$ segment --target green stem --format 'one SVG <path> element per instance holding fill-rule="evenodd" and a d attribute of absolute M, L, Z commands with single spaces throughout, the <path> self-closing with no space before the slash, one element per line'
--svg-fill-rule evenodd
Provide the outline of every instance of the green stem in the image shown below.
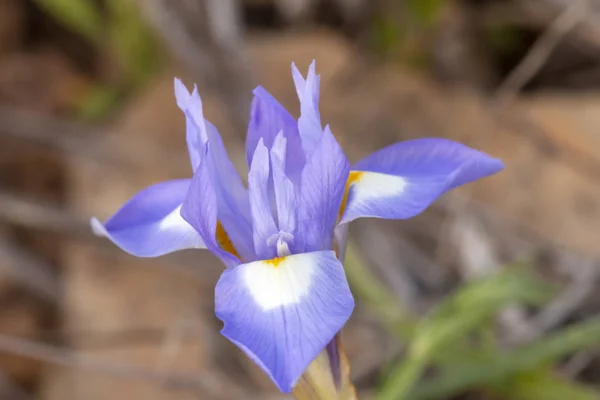
<path fill-rule="evenodd" d="M 517 373 L 533 369 L 543 364 L 548 363 L 574 352 L 584 349 L 593 348 L 600 345 L 600 318 L 595 318 L 563 330 L 529 345 L 487 358 L 478 360 L 473 360 L 457 364 L 455 368 L 448 370 L 446 374 L 433 381 L 429 381 L 413 391 L 411 398 L 417 400 L 425 400 L 446 397 L 456 394 L 469 387 L 484 386 L 492 382 L 497 382 Z"/>

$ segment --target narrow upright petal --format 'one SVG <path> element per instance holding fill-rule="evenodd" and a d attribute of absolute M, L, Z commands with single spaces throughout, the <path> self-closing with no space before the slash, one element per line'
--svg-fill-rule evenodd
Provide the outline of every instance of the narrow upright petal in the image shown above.
<path fill-rule="evenodd" d="M 354 306 L 354 301 L 349 289 L 342 266 L 331 250 L 294 255 L 277 259 L 243 264 L 235 268 L 225 270 L 216 286 L 215 299 L 217 317 L 225 323 L 221 333 L 243 350 L 269 375 L 281 391 L 288 393 L 310 363 L 342 327 L 350 316 Z"/>
<path fill-rule="evenodd" d="M 193 173 L 199 166 L 208 138 L 202 110 L 202 103 L 195 84 L 191 95 L 181 80 L 175 78 L 174 82 L 176 101 L 178 106 L 184 114 L 186 119 L 186 140 L 191 164 Z"/>
<path fill-rule="evenodd" d="M 183 111 L 187 110 L 188 103 L 190 100 L 190 94 L 186 87 L 180 79 L 175 77 L 174 80 L 174 90 L 176 99 L 176 103 L 179 108 Z"/>
<path fill-rule="evenodd" d="M 456 187 L 495 173 L 503 169 L 502 163 L 486 154 L 459 143 L 444 139 L 427 138 L 401 142 L 380 150 L 357 163 L 350 174 L 347 184 L 346 203 L 342 205 L 343 211 L 341 222 L 345 223 L 361 217 L 370 217 L 392 219 L 403 219 L 412 217 L 420 213 L 445 192 Z"/>
<path fill-rule="evenodd" d="M 315 150 L 307 162 L 302 174 L 300 194 L 301 198 L 298 211 L 301 227 L 299 231 L 301 235 L 303 248 L 295 247 L 296 251 L 312 251 L 332 249 L 333 232 L 336 222 L 350 168 L 349 164 L 341 148 L 327 126 Z"/>
<path fill-rule="evenodd" d="M 184 249 L 205 247 L 203 240 L 193 227 L 181 218 L 179 211 L 188 191 L 190 184 L 190 179 L 183 179 L 163 182 L 151 186 L 138 193 L 124 205 L 108 220 L 103 224 L 94 217 L 91 221 L 92 229 L 98 235 L 107 237 L 121 249 L 133 255 L 140 257 L 153 257 Z"/>
<path fill-rule="evenodd" d="M 251 109 L 251 116 L 249 124 L 246 142 L 246 153 L 249 167 L 251 165 L 253 154 L 261 137 L 265 146 L 269 149 L 271 148 L 277 135 L 281 132 L 289 145 L 286 157 L 285 172 L 293 177 L 298 176 L 305 162 L 304 152 L 302 150 L 302 143 L 298 131 L 297 122 L 289 112 L 268 92 L 262 87 L 258 86 L 253 92 L 254 96 Z"/>
<path fill-rule="evenodd" d="M 192 166 L 195 172 L 204 157 L 208 158 L 206 166 L 212 181 L 219 183 L 212 186 L 217 197 L 218 211 L 218 219 L 240 255 L 247 260 L 253 260 L 254 248 L 250 237 L 252 230 L 248 194 L 241 179 L 228 155 L 220 135 L 216 128 L 204 118 L 201 100 L 196 85 L 190 95 L 182 83 L 176 79 L 175 88 L 177 102 L 186 116 L 186 135 Z M 209 151 L 204 155 L 207 146 Z"/>
<path fill-rule="evenodd" d="M 320 76 L 315 73 L 316 63 L 314 60 L 310 65 L 306 80 L 302 75 L 293 62 L 292 64 L 292 72 L 295 85 L 300 104 L 301 113 L 298 122 L 298 127 L 300 135 L 302 139 L 302 147 L 307 157 L 314 151 L 320 139 L 322 132 L 322 127 L 318 105 L 319 98 Z"/>
<path fill-rule="evenodd" d="M 281 133 L 276 138 L 270 152 L 271 166 L 275 196 L 276 200 L 276 206 L 279 230 L 293 235 L 296 231 L 297 219 L 297 207 L 296 192 L 294 184 L 286 174 L 284 168 L 286 157 L 287 142 Z"/>
<path fill-rule="evenodd" d="M 223 231 L 219 232 L 217 218 L 217 197 L 212 183 L 210 177 L 210 172 L 208 166 L 209 161 L 207 157 L 203 157 L 191 182 L 188 193 L 183 202 L 181 209 L 181 215 L 189 224 L 195 228 L 202 238 L 208 250 L 219 257 L 227 267 L 237 266 L 240 262 L 236 249 L 232 247 L 228 237 Z"/>
<path fill-rule="evenodd" d="M 261 138 L 256 148 L 248 178 L 251 211 L 252 217 L 254 246 L 258 259 L 270 259 L 276 257 L 275 248 L 272 246 L 268 246 L 269 238 L 278 233 L 278 231 L 271 210 L 268 190 L 269 186 L 270 166 L 269 151 L 264 145 Z"/>

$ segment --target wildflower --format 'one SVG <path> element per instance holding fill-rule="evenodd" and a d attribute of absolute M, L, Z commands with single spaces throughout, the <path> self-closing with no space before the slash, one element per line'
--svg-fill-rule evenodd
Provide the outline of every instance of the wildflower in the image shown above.
<path fill-rule="evenodd" d="M 194 178 L 169 181 L 150 186 L 136 195 L 103 224 L 92 218 L 92 227 L 97 234 L 105 236 L 125 251 L 139 257 L 153 257 L 188 248 L 206 248 L 222 260 L 226 267 L 215 288 L 216 316 L 225 323 L 221 333 L 238 346 L 269 375 L 282 392 L 289 392 L 310 363 L 333 339 L 351 315 L 354 303 L 342 265 L 345 242 L 346 224 L 360 217 L 402 219 L 416 216 L 447 190 L 502 170 L 502 163 L 481 152 L 445 139 L 418 139 L 395 144 L 378 151 L 351 167 L 328 126 L 322 127 L 318 108 L 319 79 L 313 62 L 305 79 L 292 63 L 293 78 L 302 110 L 297 121 L 262 87 L 255 88 L 246 144 L 246 154 L 249 168 L 247 189 L 229 159 L 217 129 L 203 117 L 201 100 L 196 87 L 189 93 L 181 81 L 175 79 L 175 93 L 178 106 L 185 113 L 187 142 Z"/>

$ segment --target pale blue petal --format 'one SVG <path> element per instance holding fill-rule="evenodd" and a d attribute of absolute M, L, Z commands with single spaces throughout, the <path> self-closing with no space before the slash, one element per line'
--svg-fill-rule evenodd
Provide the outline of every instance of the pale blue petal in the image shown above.
<path fill-rule="evenodd" d="M 198 92 L 197 86 L 195 84 L 191 95 L 187 90 L 185 86 L 177 77 L 175 80 L 175 93 L 177 104 L 184 114 L 186 119 L 186 141 L 193 172 L 197 169 L 204 151 L 208 138 L 202 110 L 202 102 Z"/>
<path fill-rule="evenodd" d="M 249 167 L 251 165 L 252 157 L 259 141 L 262 137 L 265 146 L 270 150 L 277 135 L 282 132 L 288 143 L 288 149 L 285 168 L 287 174 L 293 178 L 299 174 L 305 163 L 305 156 L 302 150 L 302 143 L 298 131 L 297 121 L 289 113 L 273 96 L 262 87 L 258 86 L 253 92 L 254 96 L 251 111 L 251 116 L 248 129 L 246 141 L 246 153 Z"/>
<path fill-rule="evenodd" d="M 300 117 L 298 120 L 298 128 L 302 143 L 304 153 L 308 158 L 317 146 L 322 134 L 322 128 L 318 106 L 320 78 L 315 71 L 316 64 L 314 60 L 310 65 L 306 80 L 301 74 L 294 63 L 292 63 L 292 73 L 297 93 L 300 103 Z"/>
<path fill-rule="evenodd" d="M 179 78 L 174 78 L 174 90 L 176 99 L 176 103 L 179 108 L 183 111 L 187 110 L 188 103 L 190 100 L 190 94 L 189 92 L 183 83 Z"/>
<path fill-rule="evenodd" d="M 299 215 L 298 219 L 301 226 L 299 230 L 302 240 L 303 249 L 297 248 L 293 251 L 312 251 L 332 249 L 333 232 L 337 219 L 350 167 L 343 151 L 327 126 L 324 131 L 322 137 L 302 173 L 300 194 L 301 198 L 298 209 Z"/>
<path fill-rule="evenodd" d="M 342 217 L 342 223 L 348 222 L 360 217 L 371 217 L 393 219 L 410 218 L 420 213 L 445 192 L 456 187 L 490 175 L 500 171 L 504 168 L 502 162 L 484 153 L 459 143 L 444 139 L 427 138 L 402 142 L 380 150 L 357 163 L 350 175 L 349 182 L 348 201 Z"/>
<path fill-rule="evenodd" d="M 258 261 L 225 270 L 216 286 L 215 296 L 216 316 L 225 323 L 221 333 L 239 347 L 268 374 L 282 392 L 289 393 L 306 368 L 341 329 L 352 313 L 354 301 L 348 286 L 342 265 L 336 258 L 332 250 L 294 255 L 282 258 L 275 266 L 272 261 Z"/>
<path fill-rule="evenodd" d="M 103 224 L 95 218 L 91 219 L 92 229 L 97 235 L 106 237 L 123 250 L 138 257 L 155 257 L 179 250 L 191 248 L 205 248 L 204 242 L 196 230 L 180 217 L 179 210 L 190 186 L 190 179 L 182 179 L 163 182 L 151 186 L 138 193 L 124 205 L 109 219 Z"/>
<path fill-rule="evenodd" d="M 191 225 L 195 228 L 202 238 L 208 250 L 219 257 L 229 268 L 238 265 L 240 261 L 237 256 L 226 251 L 222 248 L 217 241 L 216 235 L 217 221 L 217 197 L 212 183 L 208 166 L 209 160 L 204 156 L 191 182 L 188 193 L 183 202 L 181 209 L 181 216 Z"/>
<path fill-rule="evenodd" d="M 281 133 L 276 138 L 270 152 L 272 174 L 275 194 L 278 226 L 279 230 L 293 235 L 296 230 L 297 208 L 296 189 L 291 179 L 285 173 L 284 167 L 286 159 L 286 152 L 287 142 Z"/>
<path fill-rule="evenodd" d="M 253 234 L 255 250 L 259 259 L 270 259 L 276 257 L 275 247 L 266 245 L 270 238 L 278 233 L 273 217 L 269 200 L 269 194 L 268 190 L 269 186 L 270 167 L 269 152 L 261 139 L 258 144 L 255 151 L 249 173 L 248 180 L 253 230 Z"/>
<path fill-rule="evenodd" d="M 252 230 L 248 194 L 237 171 L 229 158 L 221 137 L 217 129 L 208 121 L 204 118 L 201 99 L 196 85 L 190 95 L 181 81 L 175 80 L 175 90 L 178 106 L 184 111 L 186 118 L 186 137 L 192 165 L 195 171 L 205 155 L 205 150 L 208 146 L 206 167 L 213 183 L 213 189 L 217 198 L 218 210 L 218 218 L 242 258 L 247 261 L 254 260 L 254 248 L 251 238 Z"/>
<path fill-rule="evenodd" d="M 255 253 L 252 238 L 252 225 L 248 193 L 240 177 L 228 156 L 219 133 L 211 123 L 206 121 L 207 132 L 209 139 L 209 151 L 212 162 L 209 166 L 210 173 L 217 199 L 219 220 L 227 232 L 239 254 L 246 261 L 254 260 Z"/>
<path fill-rule="evenodd" d="M 449 181 L 444 177 L 437 176 L 433 177 L 412 177 L 406 178 L 393 175 L 370 172 L 352 171 L 349 186 L 346 206 L 341 219 L 340 223 L 346 223 L 361 217 L 367 217 L 391 219 L 404 219 L 414 217 L 423 211 L 433 202 L 446 191 L 449 186 Z M 361 174 L 359 179 L 353 178 L 357 172 Z"/>

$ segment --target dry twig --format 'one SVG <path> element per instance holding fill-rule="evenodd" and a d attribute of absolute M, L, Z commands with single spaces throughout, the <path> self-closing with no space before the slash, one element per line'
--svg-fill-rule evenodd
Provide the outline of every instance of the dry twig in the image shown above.
<path fill-rule="evenodd" d="M 93 236 L 88 222 L 68 211 L 57 207 L 40 203 L 21 197 L 0 190 L 0 220 L 19 226 L 80 238 L 92 238 Z"/>
<path fill-rule="evenodd" d="M 495 95 L 495 100 L 498 104 L 502 105 L 510 102 L 529 80 L 531 80 L 547 60 L 550 55 L 566 34 L 574 28 L 586 15 L 588 8 L 588 0 L 575 0 L 561 13 L 538 40 L 534 44 L 529 52 L 505 80 L 500 86 Z"/>
<path fill-rule="evenodd" d="M 17 244 L 12 242 L 7 239 L 0 237 L 0 256 L 2 271 L 20 285 L 29 289 L 38 296 L 52 303 L 59 303 L 59 284 L 58 277 L 52 272 L 53 268 L 42 259 L 39 259 Z"/>
<path fill-rule="evenodd" d="M 7 353 L 14 354 L 70 368 L 81 369 L 87 371 L 110 375 L 122 379 L 130 379 L 151 382 L 174 388 L 186 388 L 196 390 L 200 390 L 217 398 L 228 398 L 225 391 L 216 376 L 205 371 L 201 374 L 167 373 L 144 368 L 140 366 L 120 362 L 116 363 L 103 360 L 90 356 L 83 355 L 20 338 L 0 334 L 0 350 Z"/>
<path fill-rule="evenodd" d="M 242 25 L 240 5 L 237 0 L 209 0 L 202 2 L 187 0 L 147 0 L 139 3 L 148 20 L 155 28 L 174 51 L 176 57 L 183 62 L 198 82 L 215 83 L 223 97 L 223 101 L 233 117 L 239 132 L 244 132 L 249 113 L 251 81 L 249 77 L 248 60 L 245 54 L 241 33 L 243 29 Z"/>

